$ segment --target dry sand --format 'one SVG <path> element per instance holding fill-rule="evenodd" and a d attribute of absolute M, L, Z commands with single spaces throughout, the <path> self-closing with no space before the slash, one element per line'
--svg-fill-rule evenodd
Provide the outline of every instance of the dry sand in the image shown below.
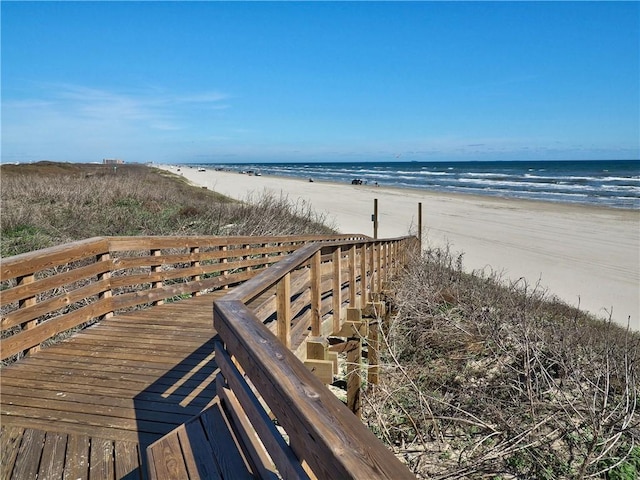
<path fill-rule="evenodd" d="M 449 245 L 454 252 L 464 252 L 464 265 L 467 270 L 490 269 L 501 272 L 510 280 L 525 279 L 532 287 L 537 283 L 567 303 L 606 318 L 611 314 L 614 321 L 626 327 L 629 317 L 631 329 L 640 330 L 640 212 L 596 207 L 473 196 L 435 193 L 413 190 L 321 182 L 269 176 L 250 176 L 232 172 L 222 172 L 209 169 L 201 173 L 195 168 L 181 167 L 179 173 L 194 183 L 233 198 L 245 200 L 250 193 L 259 193 L 266 190 L 287 195 L 293 201 L 300 199 L 310 203 L 316 212 L 324 213 L 340 232 L 373 235 L 372 215 L 374 198 L 378 198 L 379 220 L 378 238 L 402 236 L 417 230 L 418 202 L 422 203 L 424 245 L 439 246 Z"/>

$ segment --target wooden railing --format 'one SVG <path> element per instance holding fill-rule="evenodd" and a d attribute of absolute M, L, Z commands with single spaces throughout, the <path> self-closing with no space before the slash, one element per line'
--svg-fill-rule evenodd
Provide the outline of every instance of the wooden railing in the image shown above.
<path fill-rule="evenodd" d="M 401 265 L 408 250 L 417 247 L 417 239 L 409 237 L 384 241 L 366 240 L 306 245 L 253 279 L 249 280 L 221 299 L 214 302 L 214 325 L 225 345 L 217 347 L 233 358 L 285 431 L 295 456 L 316 478 L 385 478 L 390 479 L 413 478 L 407 468 L 366 428 L 352 411 L 358 409 L 351 398 L 351 410 L 324 386 L 321 375 L 312 374 L 319 361 L 333 365 L 326 339 L 330 336 L 346 338 L 344 345 L 354 342 L 359 346 L 365 337 L 372 351 L 373 330 L 379 326 L 379 315 L 374 313 L 372 322 L 363 317 L 368 310 L 382 310 L 378 297 L 386 279 Z M 281 442 L 273 442 L 273 432 L 266 438 L 261 438 L 279 472 L 291 471 L 290 455 L 283 453 Z M 360 386 L 360 348 L 349 348 L 356 355 L 350 359 L 351 377 L 347 382 Z M 231 372 L 230 390 L 243 390 L 238 385 L 238 375 Z M 246 413 L 256 409 L 256 403 L 247 399 L 243 407 Z M 369 368 L 377 368 L 376 362 L 369 358 Z M 225 358 L 221 351 L 216 351 L 217 358 Z"/>
<path fill-rule="evenodd" d="M 103 237 L 89 239 L 11 257 L 0 261 L 0 291 L 1 327 L 0 353 L 3 360 L 36 350 L 45 343 L 65 332 L 101 318 L 136 307 L 157 304 L 239 284 L 253 277 L 262 269 L 274 263 L 309 242 L 364 238 L 357 235 L 336 236 L 242 237 Z"/>
<path fill-rule="evenodd" d="M 273 237 L 116 237 L 96 238 L 4 259 L 0 263 L 0 306 L 2 310 L 0 352 L 3 360 L 36 351 L 41 344 L 96 320 L 136 308 L 151 306 L 234 286 L 233 290 L 214 302 L 213 324 L 219 335 L 215 350 L 221 371 L 217 384 L 223 398 L 231 396 L 256 430 L 247 437 L 259 436 L 279 474 L 285 478 L 413 478 L 409 471 L 359 420 L 360 363 L 363 341 L 367 343 L 369 381 L 377 379 L 377 334 L 384 306 L 380 298 L 388 278 L 404 264 L 409 251 L 419 248 L 416 237 L 376 240 L 360 235 L 337 236 Z M 326 388 L 336 373 L 337 352 L 347 352 L 347 406 Z M 328 337 L 341 338 L 341 344 L 329 346 Z M 285 430 L 284 434 L 273 427 L 272 418 Z"/>

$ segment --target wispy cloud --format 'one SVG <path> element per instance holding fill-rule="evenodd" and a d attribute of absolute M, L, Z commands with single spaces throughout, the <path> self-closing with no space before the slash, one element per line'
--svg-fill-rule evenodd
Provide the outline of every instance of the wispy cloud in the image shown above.
<path fill-rule="evenodd" d="M 156 88 L 132 91 L 120 91 L 68 84 L 41 84 L 32 98 L 2 98 L 2 134 L 3 158 L 7 155 L 29 156 L 29 151 L 34 158 L 49 158 L 57 152 L 66 152 L 70 155 L 79 149 L 99 155 L 107 148 L 140 149 L 161 143 L 168 133 L 188 132 L 193 135 L 194 125 L 201 125 L 207 118 L 202 111 L 228 109 L 229 95 L 215 91 L 193 92 L 174 92 Z M 209 137 L 216 126 L 208 124 Z"/>
<path fill-rule="evenodd" d="M 227 108 L 223 105 L 219 105 L 219 103 L 230 98 L 228 95 L 223 94 L 215 92 L 209 92 L 211 93 L 206 93 L 191 95 L 180 95 L 173 97 L 168 97 L 176 103 L 192 103 L 213 104 L 217 104 L 213 106 L 220 108 Z"/>
<path fill-rule="evenodd" d="M 111 119 L 121 121 L 147 121 L 154 125 L 158 119 L 160 124 L 166 124 L 168 120 L 173 120 L 178 127 L 178 118 L 185 118 L 184 106 L 193 107 L 222 109 L 228 107 L 222 101 L 229 99 L 228 95 L 216 92 L 179 93 L 154 89 L 141 90 L 130 92 L 119 92 L 66 84 L 51 85 L 47 92 L 51 101 L 56 103 L 59 108 L 71 116 L 75 115 L 92 118 Z"/>

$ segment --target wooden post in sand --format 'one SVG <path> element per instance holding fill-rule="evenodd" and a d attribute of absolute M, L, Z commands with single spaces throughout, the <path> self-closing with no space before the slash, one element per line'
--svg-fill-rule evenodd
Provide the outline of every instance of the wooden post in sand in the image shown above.
<path fill-rule="evenodd" d="M 422 204 L 420 201 L 418 204 L 418 231 L 419 249 L 420 253 L 422 250 Z"/>
<path fill-rule="evenodd" d="M 374 200 L 374 212 L 372 216 L 373 226 L 373 238 L 376 239 L 378 238 L 378 200 L 376 197 Z"/>

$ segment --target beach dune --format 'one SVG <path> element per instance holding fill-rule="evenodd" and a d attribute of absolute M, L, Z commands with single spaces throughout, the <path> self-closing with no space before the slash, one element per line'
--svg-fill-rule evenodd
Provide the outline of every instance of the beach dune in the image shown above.
<path fill-rule="evenodd" d="M 378 237 L 395 237 L 417 232 L 418 203 L 422 203 L 423 221 L 423 246 L 449 246 L 453 252 L 464 252 L 463 262 L 467 271 L 489 269 L 503 273 L 504 278 L 512 281 L 522 279 L 532 286 L 539 285 L 568 304 L 588 311 L 600 317 L 611 318 L 618 324 L 640 331 L 640 212 L 636 211 L 577 205 L 452 194 L 433 193 L 419 190 L 395 189 L 374 186 L 316 182 L 292 178 L 247 175 L 210 169 L 203 171 L 182 166 L 179 173 L 174 166 L 171 171 L 182 175 L 193 183 L 236 199 L 245 200 L 249 195 L 267 191 L 288 196 L 291 201 L 307 201 L 316 212 L 326 214 L 328 220 L 340 233 L 359 233 L 373 235 L 372 219 L 374 199 L 378 199 Z"/>

